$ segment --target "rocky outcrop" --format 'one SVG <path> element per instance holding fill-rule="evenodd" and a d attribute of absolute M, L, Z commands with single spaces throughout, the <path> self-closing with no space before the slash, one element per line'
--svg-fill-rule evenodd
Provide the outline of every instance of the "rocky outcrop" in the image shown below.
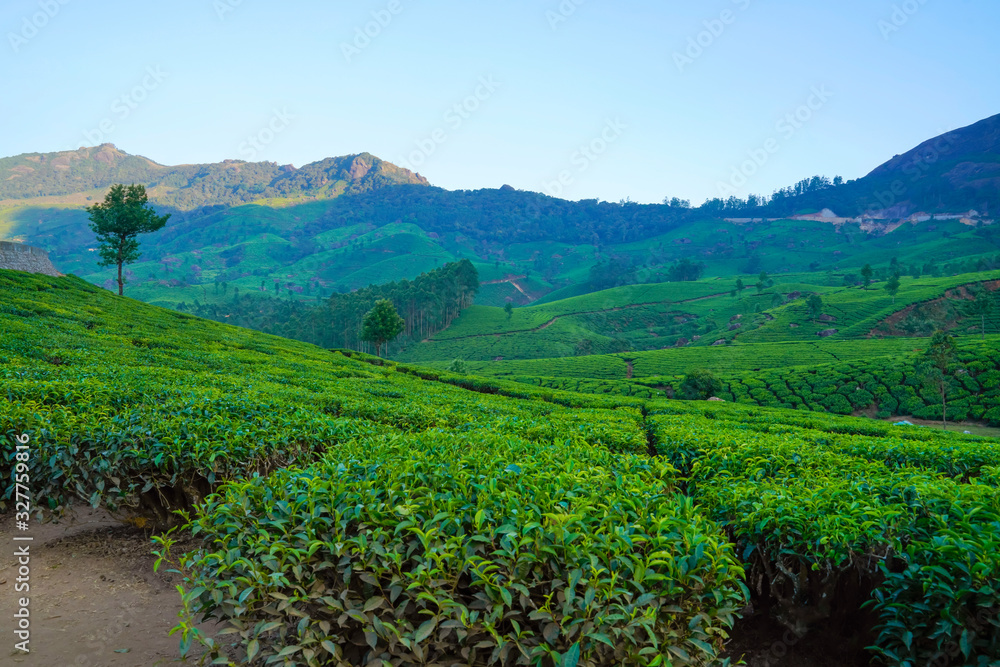
<path fill-rule="evenodd" d="M 0 269 L 16 270 L 58 277 L 64 275 L 57 271 L 51 262 L 46 251 L 36 247 L 8 242 L 0 241 Z"/>

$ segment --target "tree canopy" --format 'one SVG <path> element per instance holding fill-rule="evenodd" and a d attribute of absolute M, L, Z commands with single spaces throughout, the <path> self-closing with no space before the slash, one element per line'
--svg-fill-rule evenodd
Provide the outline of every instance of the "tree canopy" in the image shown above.
<path fill-rule="evenodd" d="M 397 312 L 391 301 L 387 299 L 380 299 L 375 305 L 364 317 L 362 325 L 361 339 L 376 346 L 376 355 L 380 356 L 382 345 L 396 338 L 403 330 L 405 323 L 403 319 Z"/>
<path fill-rule="evenodd" d="M 170 215 L 157 216 L 154 210 L 148 206 L 148 198 L 144 186 L 134 184 L 127 186 L 116 184 L 111 187 L 103 202 L 86 208 L 91 221 L 90 228 L 96 235 L 99 244 L 100 266 L 117 266 L 119 295 L 123 295 L 123 283 L 122 266 L 140 259 L 138 235 L 157 231 L 164 226 Z"/>

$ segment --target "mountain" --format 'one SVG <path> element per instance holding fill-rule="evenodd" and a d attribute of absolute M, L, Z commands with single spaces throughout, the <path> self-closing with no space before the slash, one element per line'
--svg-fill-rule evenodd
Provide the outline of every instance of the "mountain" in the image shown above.
<path fill-rule="evenodd" d="M 915 148 L 884 163 L 868 174 L 861 182 L 866 186 L 889 184 L 889 192 L 898 199 L 888 207 L 899 206 L 901 213 L 919 209 L 939 210 L 947 207 L 974 208 L 989 214 L 997 214 L 1000 201 L 1000 114 L 968 126 L 939 136 L 924 142 Z M 906 189 L 898 196 L 899 187 L 892 188 L 892 184 L 901 184 Z M 880 203 L 891 201 L 883 191 Z"/>
<path fill-rule="evenodd" d="M 0 200 L 27 200 L 40 197 L 57 197 L 100 190 L 116 183 L 140 183 L 146 186 L 154 203 L 182 211 L 217 205 L 237 205 L 265 199 L 303 200 L 332 198 L 345 194 L 357 194 L 388 186 L 402 184 L 429 185 L 425 178 L 366 153 L 326 159 L 297 168 L 270 162 L 247 162 L 239 160 L 226 160 L 220 163 L 171 166 L 161 165 L 147 158 L 125 153 L 110 143 L 95 147 L 54 153 L 31 153 L 0 159 Z"/>
<path fill-rule="evenodd" d="M 1000 115 L 927 141 L 853 181 L 809 178 L 766 199 L 712 201 L 694 209 L 677 199 L 668 205 L 564 200 L 512 188 L 449 191 L 429 185 L 424 178 L 368 154 L 325 159 L 299 168 L 264 162 L 225 161 L 217 164 L 165 166 L 107 145 L 60 153 L 23 155 L 0 160 L 0 238 L 44 248 L 58 269 L 103 285 L 111 271 L 99 268 L 84 207 L 102 198 L 105 186 L 115 182 L 145 182 L 158 210 L 173 214 L 165 229 L 141 238 L 143 258 L 128 269 L 132 297 L 169 307 L 213 303 L 239 292 L 312 300 L 374 284 L 406 279 L 465 258 L 474 263 L 483 284 L 475 303 L 488 306 L 518 305 L 573 296 L 616 285 L 670 280 L 674 268 L 693 269 L 704 277 L 831 271 L 836 282 L 868 263 L 881 267 L 894 258 L 910 271 L 953 273 L 993 267 L 1000 247 L 1000 230 L 988 218 L 1000 209 Z M 788 219 L 830 208 L 841 218 Z M 924 224 L 900 226 L 901 220 L 921 211 Z M 983 214 L 963 225 L 972 208 Z M 674 267 L 685 258 L 695 266 Z"/>
<path fill-rule="evenodd" d="M 746 202 L 737 198 L 711 200 L 701 209 L 728 216 L 778 217 L 815 212 L 827 207 L 842 217 L 868 217 L 888 220 L 906 218 L 915 214 L 966 214 L 973 209 L 984 216 L 996 216 L 1000 211 L 1000 115 L 996 115 L 969 126 L 934 137 L 878 166 L 864 177 L 844 182 L 838 178 L 833 181 L 819 176 L 803 180 L 793 186 L 779 190 L 769 197 L 751 196 Z"/>

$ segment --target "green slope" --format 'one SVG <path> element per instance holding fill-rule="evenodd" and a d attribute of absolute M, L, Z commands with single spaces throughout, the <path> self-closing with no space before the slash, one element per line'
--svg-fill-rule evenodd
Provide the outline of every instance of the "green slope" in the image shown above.
<path fill-rule="evenodd" d="M 1000 595 L 992 584 L 1000 573 L 1000 447 L 995 441 L 794 410 L 587 395 L 448 374 L 335 352 L 196 318 L 116 296 L 73 277 L 59 279 L 0 270 L 0 445 L 1 509 L 8 510 L 15 496 L 14 472 L 25 477 L 36 515 L 76 497 L 161 526 L 180 522 L 194 549 L 177 555 L 170 535 L 155 539 L 166 566 L 183 570 L 181 631 L 224 663 L 220 641 L 191 631 L 202 615 L 214 613 L 222 627 L 260 627 L 252 636 L 236 634 L 237 652 L 269 657 L 303 654 L 364 665 L 381 655 L 408 662 L 482 650 L 515 641 L 539 659 L 558 651 L 597 664 L 673 663 L 681 655 L 716 663 L 747 601 L 789 627 L 824 629 L 843 615 L 858 617 L 862 601 L 874 598 L 875 652 L 909 655 L 915 664 L 928 661 L 942 643 L 962 641 L 980 656 L 1000 659 L 993 632 Z M 591 622 L 596 638 L 554 633 L 548 605 L 560 595 L 559 622 L 571 627 Z M 489 624 L 469 612 L 479 604 L 497 615 Z M 761 586 L 760 568 L 788 571 Z M 899 559 L 898 568 L 880 568 L 886 552 Z M 640 638 L 628 632 L 637 617 L 644 623 Z M 168 511 L 185 508 L 191 524 Z M 939 628 L 942 612 L 954 621 Z M 784 594 L 801 585 L 804 595 Z"/>
<path fill-rule="evenodd" d="M 719 279 L 622 287 L 514 310 L 509 320 L 502 308 L 477 306 L 467 310 L 447 329 L 398 355 L 401 360 L 426 363 L 459 359 L 471 362 L 492 361 L 490 365 L 474 364 L 471 368 L 490 375 L 522 375 L 559 376 L 578 366 L 573 377 L 609 377 L 609 371 L 598 370 L 602 361 L 586 357 L 611 352 L 625 353 L 637 363 L 635 373 L 652 374 L 639 370 L 653 359 L 735 359 L 753 356 L 752 345 L 787 341 L 807 344 L 789 349 L 782 363 L 794 362 L 796 351 L 805 355 L 800 363 L 811 362 L 811 343 L 865 339 L 899 332 L 883 323 L 896 313 L 949 296 L 954 304 L 939 314 L 943 319 L 935 322 L 932 311 L 915 332 L 926 335 L 939 327 L 962 333 L 978 332 L 978 323 L 960 316 L 971 294 L 958 288 L 987 284 L 1000 279 L 1000 270 L 947 277 L 903 278 L 895 299 L 884 291 L 882 282 L 874 282 L 868 289 L 830 285 L 826 274 L 797 274 L 777 277 L 774 285 L 759 292 L 754 287 L 732 297 L 735 281 Z M 814 293 L 824 302 L 821 317 L 813 317 L 806 301 Z M 1000 331 L 1000 303 L 987 320 L 987 331 Z M 580 359 L 559 361 L 560 372 L 549 372 L 550 359 L 585 355 Z M 705 365 L 715 369 L 729 362 L 708 360 Z M 618 373 L 622 365 L 614 358 L 607 363 Z M 688 354 L 678 347 L 704 350 Z M 539 360 L 525 365 L 518 360 Z"/>

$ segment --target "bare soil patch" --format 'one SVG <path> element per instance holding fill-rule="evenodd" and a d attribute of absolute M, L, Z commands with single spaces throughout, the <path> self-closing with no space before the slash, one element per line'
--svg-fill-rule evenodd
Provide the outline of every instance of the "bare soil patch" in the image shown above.
<path fill-rule="evenodd" d="M 174 586 L 181 583 L 180 575 L 167 573 L 164 565 L 157 574 L 153 572 L 155 546 L 146 531 L 121 524 L 104 511 L 77 505 L 60 520 L 43 524 L 32 521 L 30 529 L 17 535 L 34 537 L 30 544 L 30 592 L 15 592 L 17 568 L 13 554 L 14 515 L 0 515 L 0 544 L 4 545 L 0 569 L 0 617 L 6 644 L 0 648 L 0 664 L 46 667 L 149 667 L 179 663 L 179 634 L 167 635 L 179 621 L 180 597 Z M 20 597 L 30 598 L 30 653 L 15 650 L 11 621 Z M 194 540 L 178 543 L 176 553 L 195 548 Z M 212 634 L 211 625 L 202 629 Z"/>

